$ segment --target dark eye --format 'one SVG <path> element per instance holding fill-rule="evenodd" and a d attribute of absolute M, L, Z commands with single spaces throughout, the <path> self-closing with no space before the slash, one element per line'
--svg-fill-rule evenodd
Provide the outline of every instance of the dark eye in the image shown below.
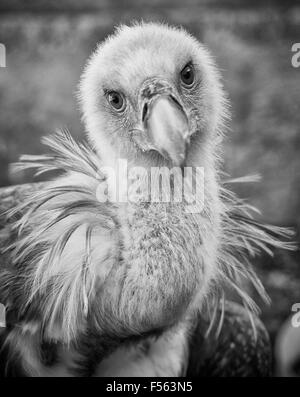
<path fill-rule="evenodd" d="M 194 71 L 192 65 L 188 64 L 182 70 L 180 74 L 181 79 L 184 84 L 184 85 L 188 86 L 192 86 L 192 85 L 194 82 Z"/>
<path fill-rule="evenodd" d="M 124 110 L 125 108 L 125 101 L 123 95 L 115 91 L 109 91 L 107 95 L 107 99 L 110 105 L 115 109 L 120 112 Z"/>

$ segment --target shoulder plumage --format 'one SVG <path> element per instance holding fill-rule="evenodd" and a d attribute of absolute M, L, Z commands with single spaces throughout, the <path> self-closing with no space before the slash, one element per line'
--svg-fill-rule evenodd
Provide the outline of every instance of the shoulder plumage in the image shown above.
<path fill-rule="evenodd" d="M 32 306 L 42 313 L 43 325 L 49 333 L 53 332 L 58 321 L 62 323 L 63 340 L 69 341 L 75 337 L 78 330 L 85 322 L 90 298 L 94 293 L 94 289 L 98 279 L 104 278 L 110 270 L 118 255 L 118 219 L 116 209 L 112 203 L 100 202 L 97 198 L 97 188 L 100 183 L 105 183 L 105 177 L 99 172 L 101 164 L 97 156 L 87 144 L 76 143 L 67 132 L 62 132 L 43 140 L 52 150 L 52 154 L 40 156 L 23 156 L 15 169 L 33 168 L 39 174 L 51 171 L 63 171 L 63 176 L 43 185 L 40 190 L 29 195 L 22 204 L 9 213 L 10 217 L 21 213 L 21 217 L 13 225 L 19 236 L 11 247 L 11 260 L 18 270 L 14 277 L 24 280 L 24 301 L 20 309 L 21 316 Z"/>

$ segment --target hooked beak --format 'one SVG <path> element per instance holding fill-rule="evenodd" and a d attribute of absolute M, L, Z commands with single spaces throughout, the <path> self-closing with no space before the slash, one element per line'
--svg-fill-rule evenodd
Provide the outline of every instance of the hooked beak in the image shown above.
<path fill-rule="evenodd" d="M 143 122 L 145 131 L 147 135 L 147 140 L 150 144 L 149 148 L 158 152 L 175 166 L 183 166 L 186 158 L 186 147 L 189 142 L 189 131 L 188 120 L 185 111 L 175 98 L 171 95 L 155 95 L 149 103 L 144 104 L 143 113 Z"/>

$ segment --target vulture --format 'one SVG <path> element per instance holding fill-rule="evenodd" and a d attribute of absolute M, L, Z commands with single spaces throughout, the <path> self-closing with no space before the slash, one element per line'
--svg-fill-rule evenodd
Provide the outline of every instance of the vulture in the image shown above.
<path fill-rule="evenodd" d="M 121 26 L 97 48 L 88 61 L 79 84 L 79 99 L 87 140 L 76 142 L 66 130 L 44 138 L 50 154 L 36 156 L 24 155 L 15 166 L 16 170 L 34 169 L 37 175 L 49 173 L 48 181 L 35 186 L 5 215 L 10 229 L 10 240 L 2 247 L 0 275 L 0 302 L 6 307 L 6 325 L 1 334 L 1 373 L 5 376 L 239 376 L 267 376 L 270 372 L 269 336 L 257 316 L 258 308 L 248 292 L 254 290 L 267 301 L 267 295 L 249 260 L 262 250 L 271 253 L 272 248 L 291 248 L 290 230 L 259 223 L 254 217 L 255 209 L 230 190 L 230 184 L 248 181 L 252 178 L 230 179 L 222 170 L 222 142 L 230 118 L 228 100 L 224 91 L 219 71 L 208 49 L 183 29 L 155 23 L 137 23 L 129 26 Z M 236 303 L 230 302 L 226 296 L 234 297 Z"/>

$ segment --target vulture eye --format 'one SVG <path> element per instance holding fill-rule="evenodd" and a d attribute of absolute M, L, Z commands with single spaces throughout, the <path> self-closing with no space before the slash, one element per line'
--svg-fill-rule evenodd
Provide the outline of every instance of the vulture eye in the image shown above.
<path fill-rule="evenodd" d="M 191 64 L 187 64 L 182 70 L 180 74 L 181 79 L 185 86 L 190 87 L 194 82 L 194 72 L 193 68 Z"/>
<path fill-rule="evenodd" d="M 107 95 L 107 99 L 110 105 L 119 112 L 123 111 L 125 108 L 125 101 L 123 96 L 119 93 L 115 91 L 109 91 Z"/>

